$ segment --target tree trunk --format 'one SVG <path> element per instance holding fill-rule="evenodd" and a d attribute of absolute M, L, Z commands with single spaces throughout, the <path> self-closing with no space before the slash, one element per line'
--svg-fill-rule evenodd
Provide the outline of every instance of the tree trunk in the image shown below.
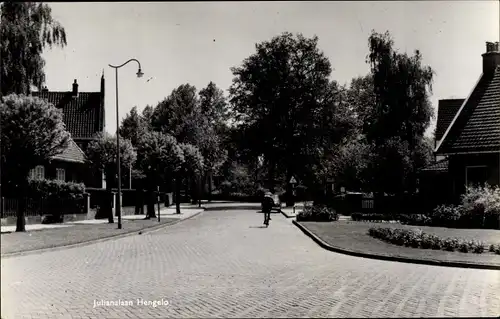
<path fill-rule="evenodd" d="M 148 181 L 148 185 L 147 204 L 147 215 L 146 219 L 155 218 L 156 218 L 155 210 L 154 206 L 155 202 L 155 196 L 154 183 L 151 179 Z"/>
<path fill-rule="evenodd" d="M 209 192 L 208 197 L 208 202 L 211 202 L 212 192 L 212 171 L 209 171 L 208 176 L 208 194 Z"/>
<path fill-rule="evenodd" d="M 106 181 L 106 186 L 105 199 L 101 204 L 97 213 L 95 217 L 95 219 L 103 219 L 108 218 L 108 222 L 110 223 L 114 223 L 114 219 L 112 209 L 113 202 L 112 199 L 112 182 L 111 184 L 112 178 L 111 179 L 112 174 L 112 170 L 108 169 L 106 171 L 105 169 Z"/>
<path fill-rule="evenodd" d="M 28 192 L 28 178 L 29 171 L 24 172 L 19 172 L 18 177 L 15 179 L 19 181 L 19 183 L 17 188 L 19 196 L 17 210 L 16 232 L 26 232 L 25 226 L 26 222 L 25 217 L 25 211 L 27 206 L 26 204 Z"/>
<path fill-rule="evenodd" d="M 21 196 L 18 200 L 17 213 L 16 232 L 24 232 L 26 231 L 25 226 L 26 221 L 25 220 L 26 199 L 24 193 L 25 195 L 24 191 Z"/>
<path fill-rule="evenodd" d="M 180 191 L 182 183 L 182 181 L 179 173 L 177 175 L 175 178 L 175 187 L 176 201 L 175 199 L 176 205 L 176 213 L 179 214 L 181 213 L 180 208 Z"/>
<path fill-rule="evenodd" d="M 190 176 L 190 180 L 191 188 L 190 192 L 191 196 L 191 202 L 192 204 L 196 204 L 198 200 L 198 191 L 196 177 L 194 174 Z"/>

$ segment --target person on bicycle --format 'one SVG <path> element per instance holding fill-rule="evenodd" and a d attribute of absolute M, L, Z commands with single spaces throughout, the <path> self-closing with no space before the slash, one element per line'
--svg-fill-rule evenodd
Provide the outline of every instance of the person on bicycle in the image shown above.
<path fill-rule="evenodd" d="M 274 204 L 274 201 L 271 193 L 266 193 L 264 196 L 262 204 L 262 208 L 264 215 L 264 225 L 266 222 L 266 220 L 271 220 L 270 216 L 272 208 Z"/>

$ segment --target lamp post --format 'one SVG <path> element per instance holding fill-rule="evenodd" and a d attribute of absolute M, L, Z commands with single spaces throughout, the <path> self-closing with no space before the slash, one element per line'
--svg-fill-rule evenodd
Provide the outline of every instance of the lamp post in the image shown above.
<path fill-rule="evenodd" d="M 119 127 L 119 115 L 118 92 L 118 69 L 124 66 L 130 62 L 134 61 L 138 63 L 138 72 L 136 73 L 138 78 L 142 77 L 143 75 L 141 68 L 140 62 L 136 59 L 131 59 L 118 66 L 116 66 L 109 64 L 109 66 L 115 69 L 116 83 L 116 121 L 117 125 L 116 129 L 117 149 L 117 160 L 118 182 L 118 196 L 117 205 L 118 225 L 118 229 L 122 229 L 121 214 L 121 173 L 120 154 L 120 150 Z"/>

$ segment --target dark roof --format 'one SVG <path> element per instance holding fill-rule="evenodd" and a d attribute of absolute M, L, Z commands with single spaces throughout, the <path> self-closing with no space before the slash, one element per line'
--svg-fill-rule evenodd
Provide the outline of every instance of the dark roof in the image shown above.
<path fill-rule="evenodd" d="M 52 157 L 52 159 L 57 160 L 68 162 L 85 163 L 86 158 L 84 154 L 84 153 L 72 139 L 70 139 L 69 145 L 65 148 L 61 154 Z"/>
<path fill-rule="evenodd" d="M 423 171 L 447 171 L 448 169 L 448 163 L 449 163 L 448 159 L 443 159 L 441 160 L 436 162 L 420 170 Z"/>
<path fill-rule="evenodd" d="M 448 153 L 475 152 L 483 152 L 500 151 L 500 66 L 497 66 L 494 72 L 487 74 L 483 74 L 476 86 L 463 107 L 459 112 L 457 119 L 452 123 L 448 133 L 443 138 L 443 140 L 438 147 L 437 153 L 444 154 Z"/>
<path fill-rule="evenodd" d="M 66 125 L 66 129 L 70 132 L 73 139 L 84 138 L 91 138 L 104 131 L 104 108 L 101 92 L 80 92 L 76 98 L 72 98 L 72 92 L 45 92 L 33 92 L 32 95 L 38 97 L 46 99 L 58 108 L 62 109 L 63 113 L 63 120 Z"/>
<path fill-rule="evenodd" d="M 439 100 L 438 109 L 437 122 L 436 127 L 435 138 L 438 142 L 442 138 L 447 129 L 463 103 L 466 99 L 442 99 L 444 100 Z"/>

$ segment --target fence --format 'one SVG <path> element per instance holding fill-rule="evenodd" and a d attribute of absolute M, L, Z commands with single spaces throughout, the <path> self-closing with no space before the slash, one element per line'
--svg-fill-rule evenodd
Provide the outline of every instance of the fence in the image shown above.
<path fill-rule="evenodd" d="M 331 205 L 340 213 L 348 215 L 355 212 L 362 213 L 393 214 L 404 214 L 425 213 L 429 211 L 430 206 L 417 195 L 391 196 L 380 196 L 373 198 L 369 198 L 365 197 L 360 194 L 349 194 L 342 196 L 336 196 L 330 200 Z"/>
<path fill-rule="evenodd" d="M 17 216 L 17 211 L 22 200 L 24 201 L 25 207 L 24 215 L 27 217 L 33 216 L 54 215 L 81 214 L 86 214 L 86 206 L 85 204 L 86 198 L 71 200 L 60 199 L 14 198 L 2 198 L 2 218 Z"/>

